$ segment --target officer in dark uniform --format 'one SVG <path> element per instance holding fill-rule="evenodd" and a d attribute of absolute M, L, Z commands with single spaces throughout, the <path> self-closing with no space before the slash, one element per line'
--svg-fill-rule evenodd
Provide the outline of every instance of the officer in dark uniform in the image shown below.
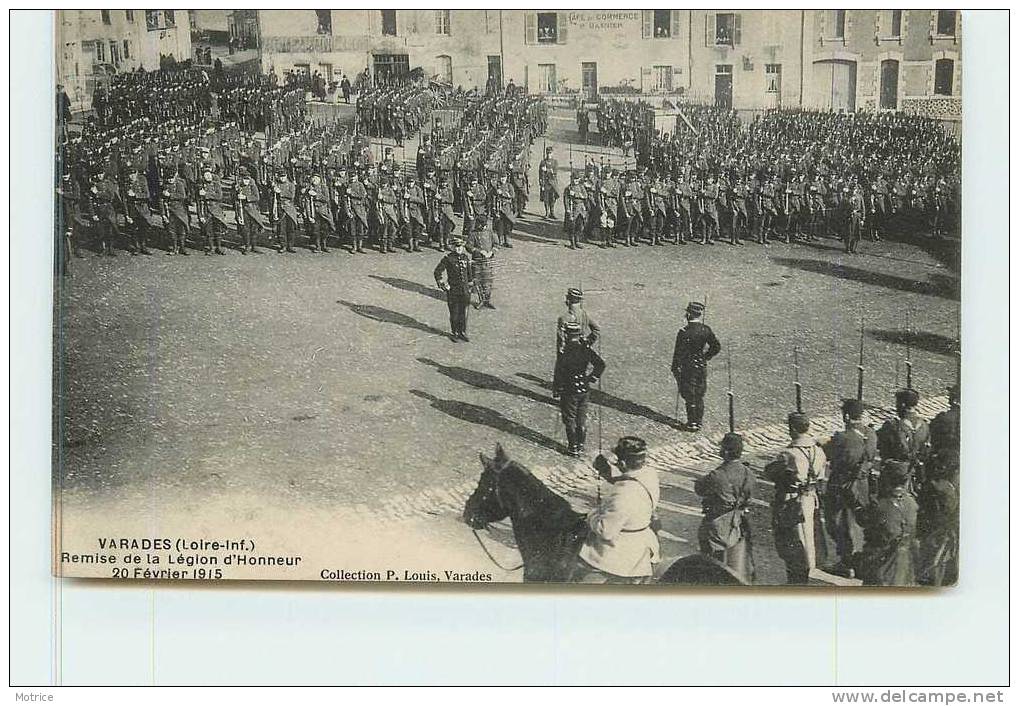
<path fill-rule="evenodd" d="M 677 382 L 679 393 L 685 401 L 687 417 L 686 431 L 699 431 L 702 425 L 704 408 L 703 398 L 706 392 L 706 363 L 720 352 L 721 346 L 712 329 L 702 322 L 705 305 L 699 302 L 690 302 L 686 309 L 687 325 L 677 333 L 671 370 Z"/>
<path fill-rule="evenodd" d="M 545 155 L 539 166 L 539 183 L 540 197 L 545 209 L 544 219 L 554 218 L 554 210 L 555 204 L 559 197 L 559 189 L 557 172 L 559 163 L 552 157 L 553 151 L 551 147 L 546 147 Z"/>
<path fill-rule="evenodd" d="M 144 172 L 136 170 L 131 173 L 126 194 L 128 207 L 127 214 L 134 227 L 134 241 L 131 254 L 141 253 L 147 255 L 151 253 L 147 248 L 147 240 L 150 233 L 155 226 L 155 220 L 150 208 L 150 194 Z"/>
<path fill-rule="evenodd" d="M 206 255 L 225 255 L 222 246 L 222 235 L 229 227 L 226 215 L 223 209 L 224 191 L 219 176 L 208 170 L 204 175 L 204 185 L 198 190 L 198 206 L 202 215 L 200 221 L 204 226 L 206 242 L 205 251 Z"/>
<path fill-rule="evenodd" d="M 570 247 L 576 249 L 582 248 L 580 238 L 584 231 L 588 217 L 587 198 L 587 192 L 581 181 L 579 172 L 572 172 L 571 181 L 564 192 L 565 210 L 565 226 L 570 239 Z"/>
<path fill-rule="evenodd" d="M 433 273 L 437 286 L 446 293 L 451 329 L 451 338 L 454 342 L 458 340 L 469 341 L 467 334 L 468 312 L 471 290 L 474 284 L 473 266 L 471 260 L 464 247 L 464 239 L 453 236 L 452 241 L 454 250 L 444 256 L 435 269 Z"/>
<path fill-rule="evenodd" d="M 349 177 L 349 183 L 345 192 L 345 205 L 350 231 L 352 253 L 363 253 L 363 242 L 368 226 L 368 214 L 366 202 L 367 194 L 365 186 L 359 179 L 356 170 L 351 170 Z"/>
<path fill-rule="evenodd" d="M 298 213 L 295 205 L 296 189 L 295 184 L 287 178 L 285 170 L 280 169 L 274 186 L 276 233 L 278 248 L 278 252 L 295 253 L 295 238 L 298 227 Z"/>
<path fill-rule="evenodd" d="M 553 396 L 559 400 L 560 411 L 566 430 L 569 455 L 577 457 L 583 453 L 586 434 L 586 420 L 588 401 L 589 386 L 597 382 L 605 368 L 605 363 L 599 355 L 582 340 L 582 328 L 578 322 L 570 322 L 565 325 L 566 345 L 563 351 L 557 358 L 552 386 Z"/>

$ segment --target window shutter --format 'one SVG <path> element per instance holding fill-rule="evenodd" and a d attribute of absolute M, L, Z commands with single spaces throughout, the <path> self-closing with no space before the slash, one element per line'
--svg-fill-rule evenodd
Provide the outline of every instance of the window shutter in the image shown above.
<path fill-rule="evenodd" d="M 705 42 L 706 46 L 713 46 L 715 43 L 715 14 L 709 12 L 705 14 Z"/>
<path fill-rule="evenodd" d="M 734 19 L 733 46 L 739 46 L 741 43 L 741 21 L 742 17 L 740 13 L 734 13 Z"/>
<path fill-rule="evenodd" d="M 645 39 L 653 37 L 653 29 L 652 27 L 654 10 L 642 10 L 642 37 Z"/>
<path fill-rule="evenodd" d="M 680 35 L 680 12 L 677 10 L 670 10 L 670 34 L 673 39 L 678 39 Z"/>
<path fill-rule="evenodd" d="M 567 25 L 566 21 L 567 15 L 566 13 L 557 13 L 556 18 L 557 44 L 565 44 L 567 40 Z"/>
<path fill-rule="evenodd" d="M 527 12 L 525 15 L 525 44 L 537 44 L 537 15 L 533 12 Z"/>
<path fill-rule="evenodd" d="M 853 12 L 849 10 L 845 10 L 845 29 L 843 37 L 844 42 L 848 42 L 848 39 L 851 35 L 853 24 Z"/>

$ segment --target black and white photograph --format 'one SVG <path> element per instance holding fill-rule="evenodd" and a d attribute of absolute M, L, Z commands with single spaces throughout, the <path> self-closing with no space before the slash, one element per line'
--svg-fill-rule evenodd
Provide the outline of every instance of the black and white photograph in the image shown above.
<path fill-rule="evenodd" d="M 52 573 L 59 577 L 184 581 L 284 580 L 380 584 L 534 583 L 645 586 L 795 586 L 948 589 L 960 581 L 960 431 L 963 366 L 981 363 L 961 334 L 963 11 L 939 9 L 651 10 L 398 9 L 60 10 L 54 13 Z M 966 233 L 966 237 L 1007 239 L 1007 232 Z"/>

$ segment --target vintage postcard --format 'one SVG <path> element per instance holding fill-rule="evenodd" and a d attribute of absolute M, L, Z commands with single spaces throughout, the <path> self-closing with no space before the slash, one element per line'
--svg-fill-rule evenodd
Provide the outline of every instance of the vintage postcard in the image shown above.
<path fill-rule="evenodd" d="M 951 586 L 958 576 L 962 54 L 963 16 L 955 10 L 115 10 L 57 11 L 55 65 L 53 571 L 57 576 L 202 581 L 251 579 L 341 582 Z"/>

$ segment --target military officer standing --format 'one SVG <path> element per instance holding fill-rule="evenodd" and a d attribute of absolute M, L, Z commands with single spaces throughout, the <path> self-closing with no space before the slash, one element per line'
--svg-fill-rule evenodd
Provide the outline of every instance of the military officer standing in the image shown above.
<path fill-rule="evenodd" d="M 589 386 L 599 380 L 605 368 L 605 363 L 599 355 L 581 340 L 582 330 L 579 323 L 569 322 L 565 326 L 566 343 L 562 353 L 558 355 L 555 367 L 552 386 L 553 396 L 558 399 L 562 420 L 565 426 L 568 443 L 568 455 L 579 457 L 583 453 L 586 436 L 586 426 Z"/>
<path fill-rule="evenodd" d="M 600 226 L 603 236 L 601 247 L 615 247 L 615 231 L 619 208 L 620 184 L 616 177 L 617 175 L 614 169 L 608 168 L 606 177 L 602 182 L 599 189 L 599 196 Z"/>
<path fill-rule="evenodd" d="M 453 237 L 452 242 L 454 250 L 444 256 L 435 269 L 433 273 L 437 286 L 446 293 L 451 329 L 451 339 L 455 342 L 459 340 L 470 342 L 467 335 L 468 313 L 471 289 L 474 285 L 473 267 L 470 257 L 465 250 L 463 238 Z"/>
<path fill-rule="evenodd" d="M 469 186 L 464 192 L 463 225 L 463 236 L 467 237 L 474 232 L 474 222 L 485 215 L 486 196 L 484 188 L 480 185 L 476 174 L 472 174 L 469 178 Z"/>
<path fill-rule="evenodd" d="M 588 197 L 586 189 L 581 182 L 579 173 L 575 172 L 571 174 L 571 180 L 564 193 L 565 226 L 570 239 L 570 247 L 574 249 L 582 249 L 580 238 L 584 231 L 588 215 L 587 201 Z"/>
<path fill-rule="evenodd" d="M 545 155 L 539 165 L 539 181 L 540 197 L 545 208 L 544 219 L 554 218 L 554 206 L 560 195 L 557 175 L 558 163 L 553 157 L 553 151 L 551 147 L 546 147 Z"/>
<path fill-rule="evenodd" d="M 787 580 L 788 584 L 807 584 L 810 570 L 817 566 L 817 548 L 824 545 L 823 535 L 820 535 L 820 512 L 818 486 L 825 478 L 826 455 L 810 433 L 810 419 L 804 414 L 796 412 L 789 415 L 788 422 L 791 443 L 764 470 L 765 477 L 776 485 L 772 505 L 772 526 L 777 552 L 786 564 Z"/>
<path fill-rule="evenodd" d="M 711 328 L 702 322 L 705 305 L 699 302 L 690 302 L 686 309 L 687 325 L 677 333 L 671 368 L 672 373 L 677 382 L 679 393 L 685 401 L 687 418 L 686 430 L 696 432 L 702 428 L 704 405 L 703 401 L 707 384 L 707 363 L 720 352 L 721 346 Z"/>
<path fill-rule="evenodd" d="M 875 432 L 865 421 L 863 403 L 855 399 L 846 399 L 842 405 L 842 415 L 845 431 L 836 432 L 824 446 L 825 453 L 830 465 L 830 474 L 825 501 L 828 527 L 834 541 L 838 562 L 837 570 L 848 573 L 853 555 L 863 548 L 863 518 L 871 503 L 871 485 L 877 474 L 877 438 Z"/>
<path fill-rule="evenodd" d="M 243 239 L 242 254 L 253 253 L 257 254 L 261 252 L 256 248 L 258 233 L 265 228 L 265 222 L 259 206 L 260 202 L 260 195 L 257 186 L 251 176 L 245 175 L 241 179 L 241 183 L 236 187 L 237 195 L 237 202 L 235 206 L 235 215 L 237 219 L 238 228 Z"/>
<path fill-rule="evenodd" d="M 455 226 L 453 209 L 454 203 L 454 195 L 452 187 L 447 176 L 443 174 L 439 179 L 437 195 L 437 220 L 439 243 L 441 249 L 446 250 L 449 245 L 451 235 Z"/>
<path fill-rule="evenodd" d="M 190 235 L 190 228 L 188 214 L 188 197 L 185 182 L 174 170 L 169 173 L 169 178 L 163 182 L 164 189 L 162 197 L 164 205 L 164 225 L 171 237 L 171 246 L 168 252 L 169 255 L 189 255 L 186 248 L 187 240 Z"/>
<path fill-rule="evenodd" d="M 383 180 L 378 192 L 378 209 L 381 222 L 380 239 L 380 253 L 396 253 L 393 242 L 399 226 L 399 218 L 396 210 L 397 204 L 397 198 L 392 183 L 392 177 L 386 176 Z"/>
<path fill-rule="evenodd" d="M 493 190 L 493 227 L 498 238 L 499 245 L 509 248 L 513 247 L 509 237 L 514 228 L 516 215 L 514 207 L 513 187 L 509 182 L 508 175 L 504 173 L 500 177 Z"/>
<path fill-rule="evenodd" d="M 277 175 L 277 180 L 274 186 L 275 207 L 277 248 L 278 252 L 295 253 L 295 241 L 299 223 L 298 214 L 295 203 L 296 193 L 296 188 L 294 183 L 288 179 L 285 170 L 279 169 Z"/>
<path fill-rule="evenodd" d="M 862 189 L 859 184 L 854 184 L 845 207 L 848 212 L 842 226 L 844 230 L 844 248 L 847 255 L 856 253 L 864 226 L 867 208 Z"/>
<path fill-rule="evenodd" d="M 204 175 L 204 184 L 198 191 L 198 207 L 202 216 L 200 220 L 205 230 L 206 245 L 205 250 L 206 255 L 216 254 L 221 255 L 225 254 L 222 248 L 222 235 L 229 227 L 223 207 L 224 198 L 224 191 L 219 176 L 208 170 Z"/>
<path fill-rule="evenodd" d="M 407 183 L 404 193 L 407 215 L 407 251 L 421 252 L 419 243 L 427 225 L 426 204 L 425 193 L 416 182 L 415 176 L 412 174 L 407 177 Z"/>
<path fill-rule="evenodd" d="M 305 215 L 310 225 L 314 238 L 311 252 L 319 252 L 328 253 L 328 238 L 334 227 L 334 222 L 328 185 L 323 180 L 320 175 L 314 174 L 305 195 Z"/>
<path fill-rule="evenodd" d="M 363 253 L 363 242 L 368 225 L 367 194 L 365 186 L 359 179 L 356 170 L 351 170 L 349 177 L 349 182 L 345 192 L 345 206 L 347 210 L 347 217 L 350 229 L 351 245 L 351 253 Z"/>
<path fill-rule="evenodd" d="M 699 548 L 702 553 L 724 563 L 746 583 L 752 583 L 754 576 L 754 564 L 750 541 L 751 531 L 749 519 L 750 505 L 756 491 L 756 479 L 752 471 L 740 460 L 743 453 L 743 440 L 741 435 L 731 432 L 723 437 L 719 450 L 723 463 L 708 474 L 697 479 L 694 484 L 694 491 L 701 497 L 704 516 L 698 531 Z"/>
<path fill-rule="evenodd" d="M 642 584 L 651 582 L 654 566 L 661 558 L 660 544 L 655 528 L 657 507 L 660 497 L 660 485 L 657 470 L 646 464 L 647 446 L 643 439 L 633 436 L 621 437 L 611 453 L 597 456 L 594 465 L 603 480 L 598 491 L 598 505 L 587 515 L 588 534 L 580 550 L 573 580 L 582 583 L 607 584 Z"/>
<path fill-rule="evenodd" d="M 127 213 L 129 222 L 134 225 L 134 242 L 131 254 L 139 253 L 147 255 L 151 253 L 147 248 L 147 240 L 151 231 L 155 226 L 155 219 L 150 208 L 150 196 L 147 179 L 144 173 L 139 170 L 134 170 L 129 177 L 128 189 L 126 193 L 128 205 Z"/>

